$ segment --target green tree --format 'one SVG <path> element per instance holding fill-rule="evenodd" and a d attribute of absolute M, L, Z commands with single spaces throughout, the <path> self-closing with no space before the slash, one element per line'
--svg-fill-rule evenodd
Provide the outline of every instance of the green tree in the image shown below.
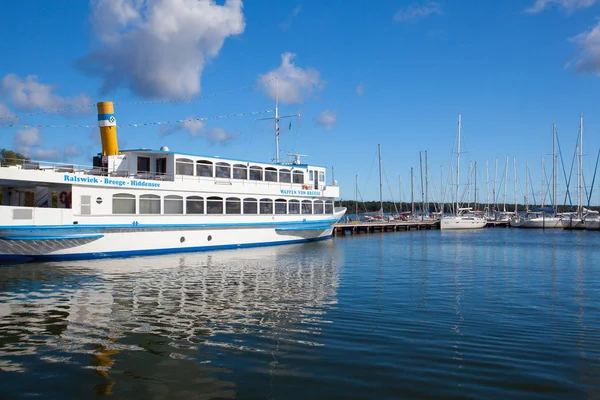
<path fill-rule="evenodd" d="M 2 148 L 4 149 L 0 149 L 0 165 L 4 166 L 9 165 L 15 165 L 20 164 L 23 162 L 28 162 L 31 160 L 26 156 L 17 152 Z"/>

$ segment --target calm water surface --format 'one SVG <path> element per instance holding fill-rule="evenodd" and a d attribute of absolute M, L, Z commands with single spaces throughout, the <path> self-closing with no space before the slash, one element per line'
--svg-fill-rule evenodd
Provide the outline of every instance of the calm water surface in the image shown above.
<path fill-rule="evenodd" d="M 109 394 L 116 398 L 299 398 L 560 398 L 569 399 L 600 398 L 600 235 L 592 232 L 530 231 L 511 229 L 492 229 L 475 232 L 403 232 L 341 238 L 314 244 L 154 257 L 81 262 L 8 265 L 0 267 L 0 398 L 86 398 Z"/>

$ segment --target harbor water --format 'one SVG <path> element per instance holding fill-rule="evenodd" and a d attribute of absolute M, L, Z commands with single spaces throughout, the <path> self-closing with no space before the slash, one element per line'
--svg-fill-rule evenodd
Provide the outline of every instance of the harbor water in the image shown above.
<path fill-rule="evenodd" d="M 490 229 L 466 232 L 419 231 L 351 236 L 310 244 L 138 258 L 57 263 L 12 264 L 0 267 L 0 398 L 88 398 L 107 395 L 126 399 L 258 398 L 277 399 L 358 398 L 583 399 L 600 398 L 600 236 L 592 232 L 541 231 L 510 229 Z"/>

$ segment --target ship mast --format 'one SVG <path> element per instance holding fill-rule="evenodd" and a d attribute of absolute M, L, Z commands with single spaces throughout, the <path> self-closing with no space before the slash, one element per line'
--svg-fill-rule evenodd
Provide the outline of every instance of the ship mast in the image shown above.
<path fill-rule="evenodd" d="M 284 119 L 296 117 L 300 117 L 300 114 L 297 114 L 282 116 L 279 115 L 278 104 L 278 95 L 279 77 L 276 77 L 276 96 L 275 113 L 275 117 L 260 118 L 255 120 L 275 120 L 275 132 L 276 152 L 274 160 L 276 163 L 280 163 L 279 150 L 279 138 L 280 130 L 279 123 L 281 119 Z"/>

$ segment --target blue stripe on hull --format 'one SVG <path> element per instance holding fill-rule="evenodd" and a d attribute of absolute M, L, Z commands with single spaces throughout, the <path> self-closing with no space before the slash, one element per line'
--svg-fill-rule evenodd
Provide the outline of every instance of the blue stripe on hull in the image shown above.
<path fill-rule="evenodd" d="M 144 250 L 136 250 L 98 253 L 72 254 L 44 255 L 27 256 L 17 255 L 4 255 L 0 254 L 0 260 L 27 261 L 51 261 L 74 260 L 97 259 L 106 258 L 125 257 L 144 256 L 170 254 L 175 253 L 196 252 L 242 248 L 261 247 L 279 245 L 294 244 L 319 241 L 323 240 L 330 239 L 331 235 L 323 237 L 282 241 L 255 243 L 195 247 L 185 248 L 171 248 Z"/>
<path fill-rule="evenodd" d="M 271 222 L 267 221 L 259 222 L 245 222 L 223 223 L 180 224 L 117 224 L 111 225 L 107 224 L 89 225 L 80 224 L 74 225 L 24 225 L 0 226 L 0 230 L 76 230 L 99 229 L 112 229 L 134 228 L 138 229 L 145 228 L 162 228 L 169 229 L 192 228 L 236 227 L 262 227 L 298 225 L 332 224 L 337 222 L 341 218 L 332 218 L 332 219 L 305 221 L 277 221 Z"/>

